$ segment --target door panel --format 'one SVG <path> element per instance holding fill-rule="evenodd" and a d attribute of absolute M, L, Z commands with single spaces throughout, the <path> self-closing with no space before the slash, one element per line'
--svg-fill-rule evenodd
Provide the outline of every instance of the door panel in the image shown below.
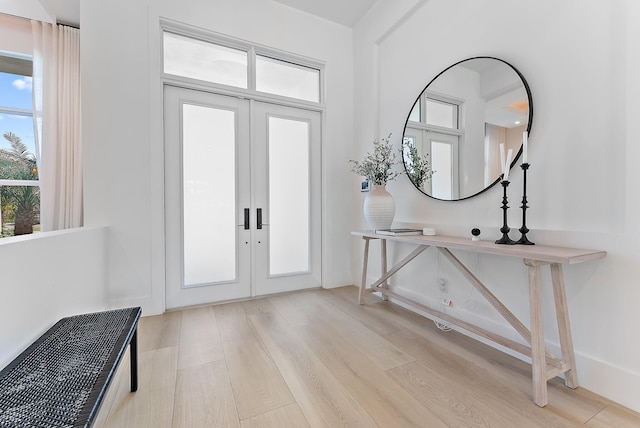
<path fill-rule="evenodd" d="M 184 283 L 185 287 L 204 284 L 234 281 L 237 276 L 237 254 L 226 249 L 236 247 L 236 211 L 238 206 L 236 193 L 235 124 L 236 112 L 207 106 L 183 104 L 183 115 L 182 167 L 183 175 L 182 191 L 183 199 L 183 251 Z M 205 135 L 216 136 L 216 143 L 211 145 L 211 139 L 201 138 Z M 217 167 L 211 168 L 211 159 L 215 159 Z M 210 258 L 210 254 L 216 254 L 214 263 Z"/>
<path fill-rule="evenodd" d="M 310 124 L 305 121 L 294 120 L 275 117 L 268 117 L 268 173 L 269 227 L 269 276 L 282 275 L 301 272 L 308 273 L 310 269 L 310 231 L 309 146 L 308 141 Z"/>
<path fill-rule="evenodd" d="M 255 263 L 255 294 L 260 295 L 321 286 L 320 271 L 320 215 L 321 211 L 320 162 L 321 151 L 320 142 L 320 113 L 265 103 L 256 102 L 253 108 L 255 145 L 253 149 L 258 162 L 254 165 L 255 177 L 255 202 L 257 207 L 266 207 L 263 216 L 264 228 L 258 232 L 268 245 L 257 244 Z"/>
<path fill-rule="evenodd" d="M 250 296 L 250 231 L 244 229 L 244 207 L 250 207 L 250 170 L 247 161 L 237 162 L 249 158 L 249 101 L 234 98 L 167 86 L 165 90 L 165 157 L 166 285 L 166 307 L 171 308 L 246 297 Z"/>
<path fill-rule="evenodd" d="M 430 154 L 433 173 L 430 183 L 431 187 L 428 192 L 432 196 L 439 199 L 448 200 L 459 198 L 458 160 L 459 146 L 459 137 L 455 135 L 441 133 L 430 131 L 424 131 L 422 151 Z"/>

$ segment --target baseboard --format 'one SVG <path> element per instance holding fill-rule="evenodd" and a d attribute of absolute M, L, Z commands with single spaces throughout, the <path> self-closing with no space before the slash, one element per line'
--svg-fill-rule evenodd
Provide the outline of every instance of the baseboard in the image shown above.
<path fill-rule="evenodd" d="M 338 283 L 332 284 L 328 284 L 324 283 L 322 286 L 322 288 L 326 289 L 330 289 L 339 288 L 347 286 L 353 286 L 353 282 L 352 281 L 350 282 Z"/>
<path fill-rule="evenodd" d="M 578 377 L 578 382 L 581 387 L 586 389 L 635 411 L 640 413 L 640 374 L 632 372 L 623 368 L 612 365 L 576 351 L 576 362 Z"/>
<path fill-rule="evenodd" d="M 165 309 L 161 303 L 155 299 L 151 297 L 139 297 L 137 298 L 133 297 L 133 298 L 113 300 L 109 301 L 109 308 L 114 309 L 128 307 L 133 307 L 140 306 L 143 311 L 143 316 L 159 315 L 163 313 Z"/>

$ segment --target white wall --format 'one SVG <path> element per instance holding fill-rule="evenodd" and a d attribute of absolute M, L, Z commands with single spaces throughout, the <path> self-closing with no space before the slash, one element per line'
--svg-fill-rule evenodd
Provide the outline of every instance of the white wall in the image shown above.
<path fill-rule="evenodd" d="M 323 131 L 323 187 L 324 285 L 329 287 L 351 283 L 351 268 L 349 260 L 349 222 L 342 220 L 352 213 L 351 190 L 344 186 L 351 176 L 343 166 L 347 164 L 353 132 L 353 69 L 351 29 L 301 12 L 270 0 L 221 0 L 205 2 L 194 0 L 116 0 L 108 2 L 82 2 L 81 9 L 83 112 L 83 139 L 85 147 L 86 224 L 110 224 L 109 294 L 112 301 L 142 304 L 147 312 L 162 312 L 164 308 L 164 285 L 162 91 L 160 76 L 160 17 L 199 27 L 219 33 L 326 62 L 326 112 Z"/>
<path fill-rule="evenodd" d="M 33 46 L 30 22 L 26 19 L 22 19 L 12 16 L 0 14 L 0 50 L 24 54 L 29 55 L 33 55 Z M 0 12 L 5 10 L 1 8 L 2 4 L 0 2 Z"/>
<path fill-rule="evenodd" d="M 107 246 L 107 228 L 80 228 L 65 231 L 47 232 L 26 236 L 0 239 L 0 265 L 2 292 L 0 305 L 0 368 L 4 366 L 62 317 L 107 309 L 107 282 L 108 274 L 106 268 Z"/>
<path fill-rule="evenodd" d="M 494 56 L 510 62 L 525 75 L 533 94 L 534 115 L 529 148 L 528 194 L 531 208 L 527 213 L 531 240 L 543 244 L 608 250 L 606 260 L 564 267 L 580 385 L 640 411 L 640 341 L 633 339 L 636 326 L 640 324 L 640 287 L 636 286 L 640 271 L 638 215 L 640 204 L 635 185 L 640 181 L 640 169 L 635 167 L 640 151 L 633 127 L 638 115 L 640 32 L 636 24 L 640 18 L 640 6 L 632 0 L 582 0 L 523 2 L 504 0 L 473 1 L 408 0 L 399 2 L 381 1 L 356 28 L 354 38 L 357 145 L 353 156 L 366 152 L 372 139 L 390 132 L 399 148 L 405 118 L 417 94 L 438 72 L 461 59 L 481 55 Z M 471 227 L 481 227 L 483 239 L 492 240 L 499 238 L 501 194 L 497 187 L 467 201 L 445 202 L 427 198 L 416 191 L 404 176 L 387 186 L 396 199 L 396 221 L 400 224 L 435 224 L 441 233 L 468 236 Z M 430 251 L 393 282 L 398 291 L 435 306 L 441 295 L 436 278 L 443 277 L 449 280 L 449 296 L 455 304 L 446 310 L 517 340 L 517 335 L 446 262 Z M 460 252 L 459 256 L 528 325 L 527 272 L 520 261 Z M 359 283 L 362 244 L 353 238 L 353 281 Z M 522 174 L 520 169 L 512 171 L 511 198 L 520 198 Z M 553 321 L 546 323 L 547 342 L 553 349 L 558 342 Z M 354 228 L 367 227 L 359 209 L 353 215 Z M 548 286 L 545 293 L 547 319 L 554 320 Z M 510 211 L 511 227 L 519 227 L 520 213 L 515 208 Z M 396 261 L 411 249 L 398 246 L 391 251 Z M 354 191 L 354 197 L 361 202 L 364 196 Z"/>

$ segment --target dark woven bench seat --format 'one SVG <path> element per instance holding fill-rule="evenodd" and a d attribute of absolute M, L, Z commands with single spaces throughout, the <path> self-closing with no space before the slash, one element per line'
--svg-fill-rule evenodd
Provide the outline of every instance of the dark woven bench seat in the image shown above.
<path fill-rule="evenodd" d="M 117 368 L 129 344 L 131 361 L 131 391 L 137 390 L 137 326 L 141 313 L 141 308 L 137 307 L 68 317 L 59 321 L 0 372 L 0 427 L 91 427 Z"/>

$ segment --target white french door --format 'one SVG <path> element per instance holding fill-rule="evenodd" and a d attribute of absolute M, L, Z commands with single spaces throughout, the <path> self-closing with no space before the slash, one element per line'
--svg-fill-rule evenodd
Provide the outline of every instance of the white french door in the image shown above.
<path fill-rule="evenodd" d="M 253 126 L 252 162 L 254 175 L 253 186 L 253 203 L 257 210 L 262 210 L 262 229 L 256 228 L 254 243 L 256 247 L 254 262 L 255 278 L 254 295 L 262 295 L 320 286 L 321 256 L 321 211 L 320 160 L 321 156 L 320 137 L 320 113 L 296 108 L 258 102 L 254 102 L 252 110 Z"/>
<path fill-rule="evenodd" d="M 172 308 L 320 286 L 320 113 L 171 86 L 164 86 L 166 276 L 166 307 Z"/>

